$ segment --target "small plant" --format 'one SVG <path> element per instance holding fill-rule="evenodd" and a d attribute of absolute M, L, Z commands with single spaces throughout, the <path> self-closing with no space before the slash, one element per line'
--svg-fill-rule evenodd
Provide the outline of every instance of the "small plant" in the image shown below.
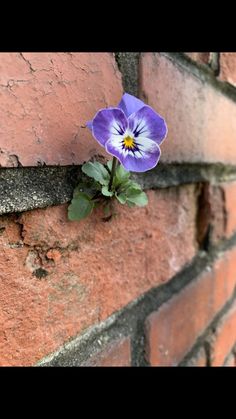
<path fill-rule="evenodd" d="M 112 203 L 116 198 L 122 205 L 126 204 L 130 207 L 137 206 L 145 206 L 148 202 L 147 196 L 138 183 L 134 182 L 130 177 L 130 172 L 143 172 L 150 170 L 156 166 L 159 160 L 161 153 L 159 145 L 163 142 L 167 134 L 167 127 L 164 119 L 149 106 L 144 104 L 140 99 L 126 93 L 123 96 L 117 108 L 112 108 L 102 109 L 97 112 L 93 120 L 87 123 L 87 127 L 91 130 L 94 137 L 107 152 L 113 156 L 113 159 L 109 161 L 104 165 L 96 161 L 85 163 L 82 167 L 83 176 L 79 185 L 75 188 L 72 201 L 68 209 L 68 216 L 69 220 L 80 220 L 90 215 L 94 207 L 98 205 L 102 205 L 104 209 L 105 217 L 108 218 L 112 215 Z"/>

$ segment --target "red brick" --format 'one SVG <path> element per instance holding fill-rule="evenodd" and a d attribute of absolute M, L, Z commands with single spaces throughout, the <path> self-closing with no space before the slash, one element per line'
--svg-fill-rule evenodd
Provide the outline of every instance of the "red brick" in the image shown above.
<path fill-rule="evenodd" d="M 194 61 L 196 61 L 201 64 L 208 64 L 210 57 L 210 52 L 191 52 L 189 53 L 185 53 L 186 55 Z"/>
<path fill-rule="evenodd" d="M 159 310 L 151 314 L 148 318 L 146 323 L 147 339 L 147 359 L 151 365 L 171 366 L 177 365 L 190 350 L 198 337 L 206 328 L 220 309 L 222 308 L 231 295 L 236 282 L 235 271 L 235 264 L 236 248 L 222 255 L 220 259 L 216 261 L 213 269 L 201 274 L 198 279 L 189 285 L 177 295 L 161 306 Z"/>
<path fill-rule="evenodd" d="M 86 362 L 82 365 L 87 366 L 99 366 L 103 367 L 110 366 L 114 367 L 125 366 L 131 366 L 131 349 L 130 338 L 127 338 L 114 342 L 107 346 L 104 350 L 93 356 Z"/>
<path fill-rule="evenodd" d="M 0 365 L 28 365 L 36 362 L 62 345 L 67 340 L 77 335 L 88 327 L 103 320 L 150 289 L 167 281 L 195 257 L 197 249 L 195 238 L 196 201 L 195 186 L 189 186 L 148 192 L 149 202 L 147 207 L 130 209 L 118 204 L 115 209 L 117 214 L 108 223 L 102 220 L 102 214 L 97 210 L 86 220 L 79 222 L 71 222 L 67 220 L 67 205 L 58 206 L 26 212 L 20 215 L 17 224 L 15 217 L 5 217 L 1 224 L 0 246 L 1 244 L 0 265 L 1 292 L 0 297 L 0 329 L 5 331 L 5 338 L 0 340 Z"/>
<path fill-rule="evenodd" d="M 223 52 L 221 53 L 220 54 L 220 73 L 219 78 L 224 81 L 226 81 L 235 86 L 236 86 L 236 52 Z"/>
<path fill-rule="evenodd" d="M 211 353 L 211 366 L 222 366 L 226 358 L 232 349 L 236 342 L 236 303 L 234 303 L 233 307 L 226 313 L 218 324 L 215 333 L 210 337 Z"/>
<path fill-rule="evenodd" d="M 154 53 L 144 53 L 141 57 L 141 85 L 140 90 L 141 94 L 149 104 L 166 119 L 168 127 L 168 136 L 161 146 L 162 152 L 162 162 L 206 162 L 211 163 L 220 162 L 230 164 L 236 164 L 236 107 L 235 102 L 209 84 L 201 80 L 180 64 L 162 54 Z"/>
<path fill-rule="evenodd" d="M 38 162 L 44 162 L 48 165 L 61 165 L 80 164 L 97 154 L 107 156 L 104 150 L 93 138 L 89 130 L 85 128 L 85 123 L 94 116 L 98 109 L 109 106 L 116 106 L 122 95 L 122 90 L 121 76 L 112 53 L 0 53 L 0 75 L 1 95 L 0 118 L 1 122 L 0 129 L 1 142 L 0 149 L 0 166 L 17 166 L 19 161 L 23 166 L 37 166 Z"/>
<path fill-rule="evenodd" d="M 192 366 L 199 367 L 205 367 L 207 366 L 207 362 L 206 353 L 204 349 L 205 348 L 200 348 L 196 355 L 190 359 L 186 364 L 186 366 L 189 366 L 194 367 Z"/>
<path fill-rule="evenodd" d="M 235 355 L 233 354 L 231 354 L 228 358 L 224 365 L 224 366 L 229 367 L 234 367 L 236 366 L 235 361 Z"/>

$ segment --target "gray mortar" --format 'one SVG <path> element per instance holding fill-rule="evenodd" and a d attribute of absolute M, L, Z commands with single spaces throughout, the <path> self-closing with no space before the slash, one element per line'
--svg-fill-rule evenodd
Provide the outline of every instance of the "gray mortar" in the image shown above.
<path fill-rule="evenodd" d="M 48 206 L 57 205 L 68 202 L 72 199 L 74 186 L 79 182 L 81 171 L 80 166 L 62 167 L 45 167 L 40 167 L 0 169 L 0 215 L 5 213 L 20 212 L 37 208 L 43 208 Z M 134 179 L 145 189 L 165 188 L 185 184 L 208 181 L 214 184 L 223 181 L 228 181 L 236 179 L 236 167 L 232 166 L 199 164 L 166 164 L 160 163 L 154 170 L 139 174 L 132 174 L 132 178 Z"/>
<path fill-rule="evenodd" d="M 25 211 L 36 208 L 42 208 L 48 206 L 61 204 L 69 201 L 72 196 L 74 188 L 78 182 L 80 168 L 75 166 L 76 167 L 34 167 L 22 168 L 0 169 L 0 214 Z"/>
<path fill-rule="evenodd" d="M 138 52 L 119 52 L 115 54 L 116 61 L 118 65 L 118 67 L 122 75 L 123 86 L 125 92 L 131 94 L 135 96 L 138 96 L 139 90 L 139 57 L 140 53 Z"/>

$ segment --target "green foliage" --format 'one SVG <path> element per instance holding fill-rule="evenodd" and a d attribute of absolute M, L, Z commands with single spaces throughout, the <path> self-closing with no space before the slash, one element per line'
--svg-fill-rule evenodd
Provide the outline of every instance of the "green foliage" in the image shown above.
<path fill-rule="evenodd" d="M 125 181 L 125 182 L 121 184 L 120 193 L 116 195 L 116 196 L 118 200 L 121 204 L 125 204 L 125 203 L 130 207 L 137 205 L 138 206 L 143 206 L 147 205 L 148 201 L 147 196 L 142 190 L 139 184 L 131 180 Z"/>
<path fill-rule="evenodd" d="M 123 205 L 125 204 L 129 207 L 139 206 L 141 207 L 147 205 L 148 201 L 147 195 L 142 190 L 140 185 L 130 179 L 130 174 L 122 165 L 118 164 L 115 169 L 113 180 L 110 186 L 110 180 L 112 169 L 112 159 L 105 166 L 98 162 L 90 162 L 83 164 L 82 169 L 83 174 L 81 181 L 74 190 L 73 198 L 68 209 L 68 218 L 72 221 L 76 220 L 78 221 L 90 215 L 94 207 L 101 204 L 104 205 L 104 214 L 108 220 L 112 215 L 112 207 L 111 205 L 114 199 L 117 199 L 119 203 Z"/>
<path fill-rule="evenodd" d="M 83 165 L 82 168 L 83 173 L 97 181 L 102 185 L 108 185 L 110 177 L 109 173 L 107 170 L 101 163 L 97 162 L 88 162 Z"/>
<path fill-rule="evenodd" d="M 128 189 L 126 193 L 127 202 L 132 203 L 138 206 L 144 206 L 148 204 L 148 199 L 146 194 L 142 191 L 131 187 L 131 188 Z"/>
<path fill-rule="evenodd" d="M 88 216 L 92 211 L 94 207 L 94 203 L 88 195 L 83 192 L 80 192 L 76 191 L 71 202 L 71 203 L 68 208 L 68 217 L 70 221 L 74 221 L 76 220 L 78 221 Z"/>
<path fill-rule="evenodd" d="M 122 204 L 125 204 L 126 202 L 126 195 L 123 193 L 117 194 L 116 192 L 116 197 L 118 201 Z"/>
<path fill-rule="evenodd" d="M 108 186 L 106 185 L 102 187 L 101 191 L 104 196 L 111 197 L 115 194 L 114 193 L 113 191 L 109 191 Z"/>
<path fill-rule="evenodd" d="M 123 167 L 122 165 L 118 165 L 116 168 L 115 176 L 114 181 L 115 185 L 119 186 L 117 185 L 124 183 L 128 180 L 130 176 L 130 172 L 126 171 Z"/>

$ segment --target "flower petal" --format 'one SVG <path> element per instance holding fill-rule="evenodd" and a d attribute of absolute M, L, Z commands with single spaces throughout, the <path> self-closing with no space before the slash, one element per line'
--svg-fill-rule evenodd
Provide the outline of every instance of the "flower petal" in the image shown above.
<path fill-rule="evenodd" d="M 105 147 L 107 152 L 113 156 L 117 157 L 120 162 L 125 168 L 126 170 L 136 172 L 144 172 L 153 168 L 156 166 L 159 160 L 161 153 L 159 146 L 153 141 L 149 139 L 144 137 L 140 137 L 137 142 L 137 148 L 135 151 L 124 149 L 122 138 L 118 139 L 113 135 L 106 143 Z"/>
<path fill-rule="evenodd" d="M 149 106 L 145 105 L 139 110 L 128 118 L 129 124 L 129 128 L 134 134 L 135 138 L 139 138 L 141 136 L 148 138 L 155 141 L 159 146 L 165 138 L 167 134 L 167 127 L 164 119 L 158 114 Z"/>
<path fill-rule="evenodd" d="M 108 139 L 112 136 L 118 136 L 123 135 L 127 128 L 128 124 L 127 118 L 125 116 L 122 110 L 117 108 L 111 108 L 107 109 L 103 109 L 97 112 L 93 120 L 92 125 L 92 131 L 93 135 L 98 142 L 104 147 Z"/>
<path fill-rule="evenodd" d="M 122 109 L 127 118 L 133 113 L 136 112 L 144 106 L 146 104 L 139 99 L 127 93 L 125 93 L 122 98 L 119 104 L 118 103 L 118 108 Z"/>

